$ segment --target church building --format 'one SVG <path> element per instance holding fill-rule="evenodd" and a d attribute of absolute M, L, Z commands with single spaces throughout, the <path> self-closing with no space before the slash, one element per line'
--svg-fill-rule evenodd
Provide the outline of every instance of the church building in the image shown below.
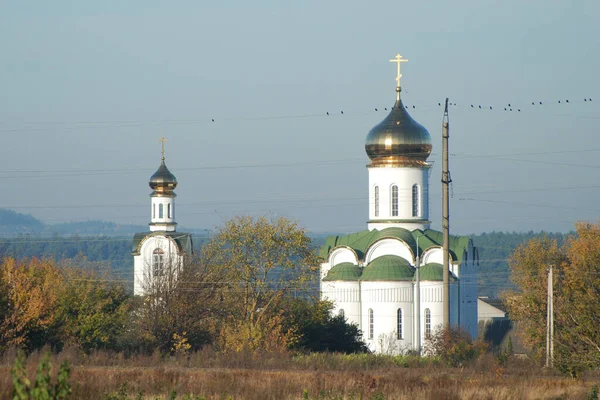
<path fill-rule="evenodd" d="M 427 129 L 413 119 L 401 101 L 400 63 L 407 61 L 398 55 L 391 61 L 397 63 L 396 101 L 388 116 L 367 134 L 365 149 L 371 163 L 367 164 L 368 178 L 369 217 L 366 230 L 346 235 L 328 237 L 324 246 L 320 250 L 320 256 L 325 260 L 321 265 L 321 297 L 334 303 L 334 312 L 345 316 L 348 322 L 357 324 L 363 333 L 363 338 L 373 352 L 392 353 L 422 349 L 424 341 L 443 321 L 442 291 L 443 287 L 443 233 L 430 229 L 429 208 L 429 180 L 431 164 L 427 161 L 432 149 L 431 137 Z M 477 338 L 477 282 L 476 251 L 470 237 L 450 236 L 449 296 L 450 324 L 460 326 L 473 337 Z"/>
<path fill-rule="evenodd" d="M 164 150 L 165 139 L 161 137 L 162 147 L 162 153 L 161 164 L 158 169 L 150 178 L 149 185 L 152 190 L 151 197 L 149 232 L 135 233 L 133 241 L 132 254 L 134 258 L 134 295 L 143 295 L 154 292 L 174 283 L 186 257 L 191 256 L 193 249 L 191 233 L 182 233 L 176 232 L 175 212 L 175 195 L 174 190 L 177 186 L 176 177 L 170 172 L 165 163 Z"/>

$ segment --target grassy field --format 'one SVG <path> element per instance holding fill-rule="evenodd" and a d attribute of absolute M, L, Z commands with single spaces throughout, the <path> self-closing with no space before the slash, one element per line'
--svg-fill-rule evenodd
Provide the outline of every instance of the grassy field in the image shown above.
<path fill-rule="evenodd" d="M 245 399 L 252 400 L 275 399 L 412 399 L 592 399 L 595 385 L 600 385 L 600 373 L 589 373 L 576 380 L 545 370 L 530 360 L 510 359 L 504 367 L 491 355 L 486 355 L 464 368 L 447 368 L 434 359 L 364 355 L 312 354 L 308 355 L 244 353 L 224 354 L 207 350 L 190 355 L 165 359 L 159 356 L 139 356 L 126 358 L 120 354 L 98 353 L 87 356 L 68 350 L 52 357 L 53 373 L 62 360 L 69 360 L 72 366 L 71 381 L 73 399 Z M 0 361 L 0 399 L 9 399 L 12 388 L 10 369 L 14 362 L 15 352 L 7 352 Z M 35 368 L 41 357 L 40 353 L 34 353 L 26 360 L 30 379 L 35 379 Z"/>

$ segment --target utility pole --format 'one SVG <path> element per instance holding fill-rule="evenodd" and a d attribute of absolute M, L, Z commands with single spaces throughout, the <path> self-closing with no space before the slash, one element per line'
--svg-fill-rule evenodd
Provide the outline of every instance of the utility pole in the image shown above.
<path fill-rule="evenodd" d="M 421 309 L 420 298 L 420 269 L 419 246 L 419 236 L 417 236 L 416 241 L 416 261 L 415 265 L 416 269 L 416 297 L 415 301 L 416 305 L 416 335 L 415 333 L 416 341 L 416 350 L 419 355 L 421 355 L 421 330 L 420 313 Z"/>
<path fill-rule="evenodd" d="M 554 329 L 553 306 L 553 267 L 551 264 L 548 270 L 547 295 L 547 323 L 546 346 L 546 367 L 553 367 L 553 337 Z"/>
<path fill-rule="evenodd" d="M 449 328 L 450 324 L 449 289 L 449 185 L 452 181 L 450 176 L 449 167 L 449 144 L 448 146 L 449 137 L 448 98 L 446 98 L 442 129 L 442 219 L 443 241 L 443 288 L 442 292 L 443 310 L 443 328 Z"/>

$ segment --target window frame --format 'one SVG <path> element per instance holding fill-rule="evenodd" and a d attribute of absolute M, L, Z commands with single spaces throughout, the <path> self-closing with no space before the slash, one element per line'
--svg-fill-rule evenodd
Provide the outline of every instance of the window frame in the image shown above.
<path fill-rule="evenodd" d="M 403 339 L 403 313 L 401 308 L 398 308 L 397 313 L 397 339 L 399 340 Z"/>
<path fill-rule="evenodd" d="M 152 277 L 159 277 L 164 275 L 165 254 L 164 250 L 160 248 L 155 248 L 152 253 Z"/>
<path fill-rule="evenodd" d="M 414 184 L 412 187 L 412 216 L 415 217 L 419 217 L 421 213 L 420 200 L 420 188 L 418 184 Z"/>
<path fill-rule="evenodd" d="M 374 316 L 373 309 L 369 309 L 368 311 L 369 327 L 368 334 L 368 338 L 369 340 L 373 340 L 374 334 Z"/>
<path fill-rule="evenodd" d="M 375 217 L 379 217 L 379 194 L 380 196 L 379 190 L 379 186 L 377 185 L 375 186 L 374 187 L 374 215 Z"/>
<path fill-rule="evenodd" d="M 398 185 L 395 184 L 391 186 L 391 217 L 395 217 L 399 216 L 399 212 L 398 191 Z"/>
<path fill-rule="evenodd" d="M 430 337 L 431 335 L 431 310 L 427 307 L 424 311 L 424 323 L 425 327 L 424 331 L 425 333 L 425 337 Z"/>

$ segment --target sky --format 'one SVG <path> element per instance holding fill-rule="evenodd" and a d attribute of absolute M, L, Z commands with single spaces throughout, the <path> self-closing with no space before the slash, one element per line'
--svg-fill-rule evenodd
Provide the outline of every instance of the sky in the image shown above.
<path fill-rule="evenodd" d="M 407 2 L 401 1 L 170 1 L 0 1 L 0 181 L 4 183 L 0 206 L 32 215 L 48 223 L 99 219 L 124 224 L 148 224 L 150 205 L 148 179 L 160 164 L 160 137 L 166 137 L 166 164 L 179 180 L 176 217 L 180 227 L 211 230 L 235 215 L 289 217 L 313 232 L 351 232 L 365 229 L 368 216 L 366 134 L 383 119 L 395 99 L 395 65 L 389 62 L 398 52 L 409 61 L 402 65 L 403 100 L 414 119 L 430 130 L 433 146 L 430 193 L 432 228 L 441 229 L 441 126 L 443 111 L 439 104 L 450 98 L 451 233 L 464 234 L 497 231 L 570 231 L 578 220 L 597 222 L 600 212 L 600 144 L 599 133 L 600 1 L 492 0 Z"/>

